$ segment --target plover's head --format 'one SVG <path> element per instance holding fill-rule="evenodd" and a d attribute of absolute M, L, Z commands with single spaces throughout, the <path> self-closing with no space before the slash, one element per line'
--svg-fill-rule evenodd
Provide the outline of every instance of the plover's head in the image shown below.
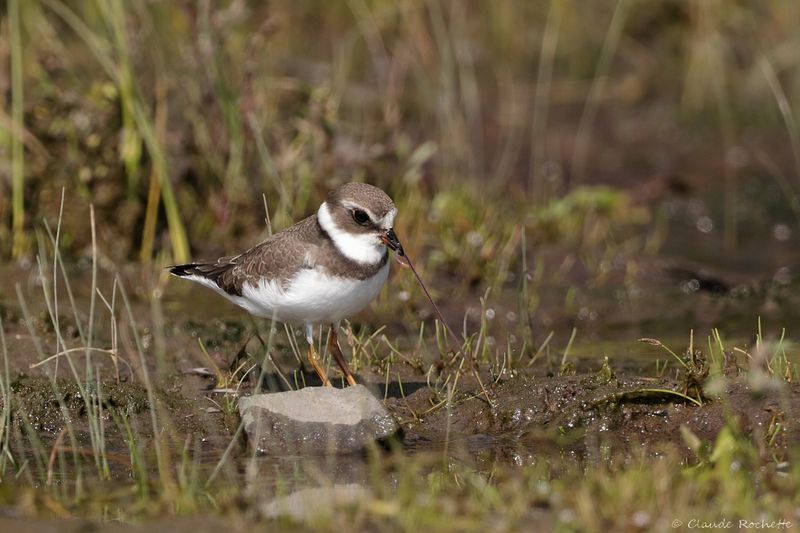
<path fill-rule="evenodd" d="M 317 214 L 320 226 L 331 238 L 339 251 L 352 260 L 362 264 L 374 264 L 382 261 L 388 247 L 403 256 L 403 250 L 393 230 L 393 225 L 397 210 L 389 196 L 377 187 L 361 183 L 348 183 L 330 192 L 326 200 L 320 207 Z"/>

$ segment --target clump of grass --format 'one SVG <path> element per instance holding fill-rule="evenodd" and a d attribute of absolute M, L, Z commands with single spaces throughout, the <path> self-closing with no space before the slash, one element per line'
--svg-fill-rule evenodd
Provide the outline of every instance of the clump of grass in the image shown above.
<path fill-rule="evenodd" d="M 0 398 L 2 398 L 2 413 L 0 413 L 0 482 L 4 479 L 10 460 L 14 460 L 10 449 L 11 441 L 12 407 L 11 382 L 9 368 L 9 359 L 5 336 L 5 329 L 2 318 L 0 316 L 0 354 L 3 360 L 2 374 L 0 374 Z"/>
<path fill-rule="evenodd" d="M 141 145 L 145 145 L 152 162 L 151 181 L 155 183 L 148 197 L 147 216 L 140 255 L 146 262 L 151 257 L 154 231 L 153 218 L 159 200 L 158 189 L 163 203 L 170 232 L 172 253 L 176 262 L 189 261 L 189 248 L 186 233 L 169 176 L 167 158 L 146 101 L 136 87 L 131 69 L 125 27 L 125 8 L 122 2 L 98 2 L 94 5 L 113 40 L 109 43 L 100 32 L 93 29 L 74 11 L 58 0 L 43 0 L 45 4 L 65 22 L 87 45 L 105 72 L 115 84 L 119 92 L 123 121 L 121 158 L 125 166 L 130 191 L 138 185 L 142 152 Z"/>
<path fill-rule="evenodd" d="M 10 138 L 11 148 L 12 212 L 13 248 L 12 255 L 16 258 L 21 257 L 26 251 L 25 211 L 24 198 L 25 175 L 23 137 L 24 128 L 23 64 L 22 23 L 19 0 L 11 0 L 8 4 L 8 12 L 11 58 L 11 113 L 12 125 Z"/>

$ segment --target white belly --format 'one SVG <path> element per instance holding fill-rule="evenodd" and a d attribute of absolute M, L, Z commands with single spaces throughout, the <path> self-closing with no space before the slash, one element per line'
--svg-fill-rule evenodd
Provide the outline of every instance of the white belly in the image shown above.
<path fill-rule="evenodd" d="M 287 289 L 281 289 L 275 281 L 262 281 L 258 285 L 244 284 L 241 297 L 225 295 L 232 301 L 254 315 L 292 324 L 331 324 L 356 314 L 367 306 L 379 293 L 388 276 L 389 262 L 372 278 L 357 280 L 330 276 L 317 269 L 302 269 L 287 285 Z"/>

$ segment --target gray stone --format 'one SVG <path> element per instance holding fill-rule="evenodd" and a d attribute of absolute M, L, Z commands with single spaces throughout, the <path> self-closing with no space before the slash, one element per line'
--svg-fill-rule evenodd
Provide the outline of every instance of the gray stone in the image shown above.
<path fill-rule="evenodd" d="M 327 487 L 315 487 L 300 489 L 288 495 L 279 497 L 260 505 L 259 510 L 264 518 L 290 517 L 294 520 L 300 522 L 311 519 L 321 519 L 332 516 L 343 507 L 369 501 L 370 492 L 360 484 L 337 484 Z"/>
<path fill-rule="evenodd" d="M 261 453 L 269 454 L 320 453 L 343 454 L 361 451 L 371 442 L 389 438 L 399 432 L 399 426 L 379 400 L 362 384 L 342 389 L 327 387 L 308 387 L 295 391 L 254 395 L 240 398 L 238 406 L 250 443 Z"/>

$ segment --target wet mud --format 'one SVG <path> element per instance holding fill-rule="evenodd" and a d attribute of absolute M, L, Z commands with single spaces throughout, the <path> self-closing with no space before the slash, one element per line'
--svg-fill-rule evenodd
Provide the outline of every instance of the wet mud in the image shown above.
<path fill-rule="evenodd" d="M 389 402 L 395 412 L 406 421 L 406 446 L 412 449 L 440 448 L 446 445 L 475 453 L 486 452 L 501 460 L 519 461 L 521 457 L 538 458 L 567 452 L 579 457 L 589 457 L 602 445 L 614 446 L 615 450 L 630 453 L 637 447 L 659 451 L 671 446 L 692 458 L 685 434 L 687 430 L 702 441 L 712 442 L 728 421 L 735 421 L 756 439 L 763 439 L 777 423 L 781 424 L 783 445 L 800 437 L 800 386 L 796 383 L 774 382 L 769 387 L 754 387 L 743 374 L 720 379 L 714 397 L 706 394 L 697 399 L 690 396 L 683 397 L 686 384 L 672 378 L 623 375 L 608 378 L 598 373 L 580 375 L 543 377 L 522 374 L 495 384 L 484 395 L 479 387 L 453 396 L 448 403 L 446 398 L 439 399 L 429 390 L 421 390 L 403 400 L 393 399 Z M 445 401 L 431 412 L 431 406 Z"/>
<path fill-rule="evenodd" d="M 701 389 L 687 390 L 687 380 L 670 376 L 652 377 L 614 372 L 607 366 L 596 372 L 557 376 L 522 373 L 492 382 L 487 375 L 480 383 L 466 375 L 458 391 L 450 395 L 416 380 L 366 383 L 403 426 L 403 448 L 413 453 L 449 449 L 454 453 L 505 462 L 571 454 L 578 458 L 591 456 L 602 445 L 613 445 L 617 451 L 631 452 L 636 448 L 658 451 L 670 446 L 693 458 L 686 436 L 687 430 L 702 441 L 712 442 L 727 422 L 735 420 L 743 430 L 762 440 L 779 424 L 781 444 L 796 441 L 800 436 L 800 385 L 775 379 L 757 385 L 744 373 L 732 372 L 713 385 L 713 395 Z M 14 419 L 20 429 L 32 428 L 45 443 L 53 443 L 65 428 L 65 413 L 81 444 L 89 446 L 87 409 L 104 418 L 106 443 L 110 451 L 125 448 L 124 418 L 141 437 L 151 438 L 150 403 L 145 386 L 134 382 L 103 381 L 98 390 L 89 391 L 89 400 L 75 381 L 20 374 L 12 379 L 11 388 L 15 402 Z M 153 400 L 162 420 L 167 421 L 175 443 L 199 437 L 208 456 L 216 456 L 229 444 L 239 424 L 231 394 L 227 398 L 231 409 L 216 407 L 227 401 L 209 387 L 209 378 L 175 374 L 154 391 Z"/>

